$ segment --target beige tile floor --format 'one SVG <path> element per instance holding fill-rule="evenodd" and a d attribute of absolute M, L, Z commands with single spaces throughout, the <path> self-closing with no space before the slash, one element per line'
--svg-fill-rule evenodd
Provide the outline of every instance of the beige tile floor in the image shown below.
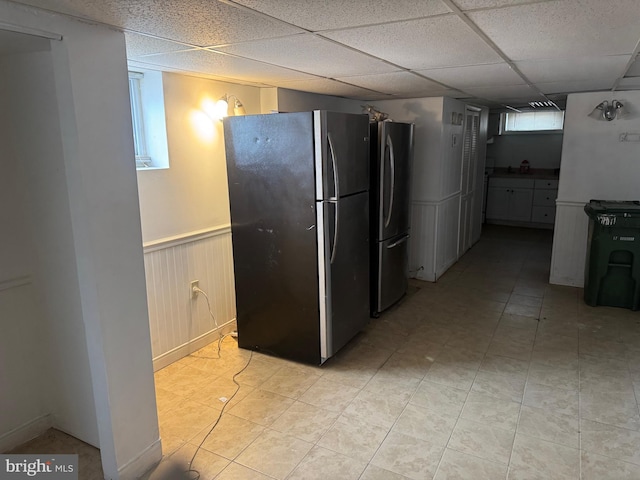
<path fill-rule="evenodd" d="M 16 454 L 78 454 L 78 476 L 79 480 L 99 480 L 104 478 L 100 456 L 100 453 L 98 449 L 56 429 L 51 428 L 41 435 L 5 453 Z"/>
<path fill-rule="evenodd" d="M 236 388 L 231 377 L 246 365 L 251 353 L 238 349 L 232 337 L 223 340 L 220 359 L 215 343 L 156 373 L 157 404 L 165 458 L 159 468 L 147 475 L 150 479 L 177 480 L 183 476 L 167 474 L 168 468 L 187 464 L 202 441 L 193 465 L 205 480 L 301 479 L 420 480 L 518 480 L 525 479 L 640 480 L 640 312 L 606 307 L 587 307 L 582 300 L 582 289 L 547 285 L 552 232 L 488 226 L 480 241 L 435 284 L 414 281 L 407 299 L 372 323 L 334 358 L 319 368 L 253 353 L 249 367 L 236 378 L 242 387 L 228 403 L 218 425 L 206 436 Z M 54 444 L 60 453 L 70 448 L 59 445 L 70 441 L 51 431 L 30 445 L 38 450 Z M 100 478 L 89 465 L 80 479 Z M 99 461 L 99 452 L 90 446 L 86 457 Z"/>
<path fill-rule="evenodd" d="M 204 442 L 193 463 L 205 479 L 288 479 L 435 480 L 564 479 L 605 480 L 640 479 L 640 312 L 608 307 L 588 307 L 582 300 L 582 289 L 548 285 L 552 233 L 547 231 L 486 227 L 481 240 L 437 283 L 412 282 L 410 295 L 399 305 L 375 320 L 335 357 L 319 368 L 254 353 L 249 366 L 237 379 L 242 388 L 225 409 L 220 422 Z M 246 364 L 250 352 L 238 349 L 232 337 L 223 340 L 220 360 L 214 344 L 156 373 L 159 418 L 165 458 L 187 463 L 225 405 L 219 398 L 230 397 L 236 389 L 230 378 Z"/>

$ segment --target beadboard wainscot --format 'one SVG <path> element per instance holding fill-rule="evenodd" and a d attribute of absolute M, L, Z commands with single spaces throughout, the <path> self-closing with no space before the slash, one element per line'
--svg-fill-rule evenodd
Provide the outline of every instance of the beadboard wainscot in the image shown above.
<path fill-rule="evenodd" d="M 586 201 L 582 202 L 556 200 L 556 214 L 553 243 L 554 247 L 551 262 L 550 283 L 560 285 L 579 287 L 584 287 L 584 273 L 587 251 L 587 246 L 589 219 L 584 210 Z"/>
<path fill-rule="evenodd" d="M 144 243 L 144 256 L 154 371 L 158 370 L 218 339 L 222 335 L 236 330 L 235 296 L 231 228 L 229 224 Z M 205 297 L 201 294 L 195 298 L 191 297 L 190 281 L 199 280 L 199 287 L 208 295 L 215 321 L 210 316 Z"/>
<path fill-rule="evenodd" d="M 412 214 L 409 267 L 409 273 L 410 277 L 425 281 L 436 282 L 458 259 L 458 248 L 460 197 L 460 192 L 458 191 L 441 200 L 412 200 Z"/>

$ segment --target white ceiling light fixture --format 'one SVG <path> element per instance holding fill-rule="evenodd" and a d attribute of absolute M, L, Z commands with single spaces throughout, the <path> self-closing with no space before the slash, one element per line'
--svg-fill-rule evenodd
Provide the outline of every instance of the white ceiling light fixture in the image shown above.
<path fill-rule="evenodd" d="M 221 119 L 229 115 L 228 114 L 229 100 L 234 99 L 234 103 L 233 112 L 235 116 L 240 115 L 245 115 L 246 113 L 243 105 L 237 97 L 237 96 L 228 94 L 224 94 L 216 103 L 215 108 L 215 114 L 216 118 Z"/>
<path fill-rule="evenodd" d="M 623 111 L 624 105 L 619 101 L 614 99 L 610 103 L 606 100 L 595 106 L 593 111 L 588 115 L 599 120 L 603 120 L 610 121 L 614 120 L 620 113 L 621 116 Z"/>

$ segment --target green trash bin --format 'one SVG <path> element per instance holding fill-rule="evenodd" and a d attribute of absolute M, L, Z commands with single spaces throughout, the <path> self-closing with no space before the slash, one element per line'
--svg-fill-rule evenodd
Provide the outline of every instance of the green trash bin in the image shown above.
<path fill-rule="evenodd" d="M 587 304 L 593 306 L 599 305 L 619 307 L 640 310 L 640 201 L 616 201 L 592 200 L 583 208 L 590 219 L 588 236 L 587 255 L 585 270 L 585 288 L 584 297 Z"/>

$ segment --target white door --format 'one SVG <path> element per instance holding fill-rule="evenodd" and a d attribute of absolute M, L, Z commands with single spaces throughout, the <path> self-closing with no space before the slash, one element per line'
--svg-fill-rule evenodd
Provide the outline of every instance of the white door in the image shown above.
<path fill-rule="evenodd" d="M 475 185 L 476 172 L 478 161 L 478 142 L 480 122 L 480 111 L 469 107 L 466 108 L 463 136 L 462 168 L 461 177 L 461 203 L 458 248 L 458 257 L 462 256 L 471 246 L 474 205 L 476 198 L 480 193 L 476 192 Z"/>

